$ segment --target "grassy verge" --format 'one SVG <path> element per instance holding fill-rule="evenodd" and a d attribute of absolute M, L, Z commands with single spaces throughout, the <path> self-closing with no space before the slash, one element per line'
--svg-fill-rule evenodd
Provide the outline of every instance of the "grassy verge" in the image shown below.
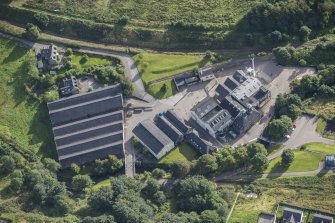
<path fill-rule="evenodd" d="M 319 118 L 317 122 L 316 132 L 321 133 L 319 134 L 323 134 L 326 127 L 327 121 L 325 119 L 321 118 Z"/>
<path fill-rule="evenodd" d="M 34 54 L 27 48 L 21 47 L 15 42 L 0 38 L 0 76 L 1 80 L 0 85 L 0 102 L 1 106 L 0 115 L 0 126 L 6 126 L 9 130 L 11 135 L 26 148 L 31 148 L 36 152 L 41 153 L 42 155 L 54 157 L 55 155 L 54 143 L 53 142 L 51 128 L 49 124 L 49 118 L 46 105 L 36 100 L 30 98 L 26 93 L 25 86 L 28 77 L 25 73 L 26 67 L 25 60 L 30 57 L 34 57 Z"/>
<path fill-rule="evenodd" d="M 93 190 L 97 190 L 102 187 L 110 187 L 111 185 L 111 181 L 110 179 L 106 179 L 106 180 L 101 181 L 93 186 L 92 189 Z"/>
<path fill-rule="evenodd" d="M 320 152 L 327 154 L 335 154 L 335 145 L 331 145 L 322 143 L 312 143 L 305 145 L 307 150 L 315 151 Z"/>
<path fill-rule="evenodd" d="M 322 154 L 311 153 L 304 151 L 294 150 L 296 151 L 293 151 L 295 156 L 294 160 L 289 167 L 282 165 L 281 161 L 281 157 L 278 157 L 269 163 L 269 167 L 263 172 L 265 173 L 279 173 L 290 172 L 309 171 L 316 170 L 319 166 L 320 161 L 322 160 L 323 156 Z"/>
<path fill-rule="evenodd" d="M 142 53 L 134 56 L 133 58 L 136 62 L 139 70 L 141 74 L 142 79 L 146 84 L 150 81 L 180 73 L 184 72 L 188 70 L 192 70 L 194 68 L 198 68 L 204 66 L 209 63 L 205 60 L 203 60 L 203 56 L 199 55 L 182 55 L 160 54 Z"/>
<path fill-rule="evenodd" d="M 253 183 L 259 186 L 262 192 L 258 198 L 254 199 L 250 199 L 240 196 L 230 219 L 229 223 L 235 223 L 239 222 L 248 223 L 253 223 L 257 222 L 258 216 L 261 211 L 271 212 L 277 202 L 281 201 L 300 206 L 319 209 L 321 210 L 333 212 L 335 207 L 334 201 L 335 197 L 335 189 L 333 185 L 335 178 L 335 176 L 329 176 L 319 177 L 313 176 L 315 177 L 293 177 L 289 178 L 267 179 L 257 180 Z"/>
<path fill-rule="evenodd" d="M 281 150 L 283 147 L 282 145 L 272 144 L 271 144 L 266 148 L 268 152 L 268 156 L 269 155 L 273 154 Z"/>
<path fill-rule="evenodd" d="M 190 145 L 186 143 L 182 143 L 181 145 L 177 147 L 161 159 L 158 163 L 170 164 L 173 163 L 180 161 L 184 161 L 186 160 L 191 161 L 197 158 L 198 156 L 197 152 L 193 150 Z"/>

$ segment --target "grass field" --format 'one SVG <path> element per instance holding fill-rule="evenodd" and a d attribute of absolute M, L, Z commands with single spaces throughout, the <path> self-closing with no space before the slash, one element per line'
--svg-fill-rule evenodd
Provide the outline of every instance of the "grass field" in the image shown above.
<path fill-rule="evenodd" d="M 243 17 L 250 7 L 261 0 L 250 0 L 246 1 L 236 0 L 180 0 L 182 1 L 174 0 L 166 1 L 144 0 L 140 1 L 130 0 L 118 1 L 120 0 L 98 0 L 94 1 L 86 0 L 55 0 L 43 1 L 25 0 L 25 7 L 54 12 L 56 9 L 58 14 L 93 20 L 99 22 L 114 23 L 121 18 L 127 18 L 129 25 L 156 28 L 161 28 L 174 21 L 183 21 L 187 23 L 197 23 L 204 24 L 208 26 L 219 27 L 226 27 L 230 24 L 236 23 L 239 19 Z M 22 2 L 22 0 L 15 0 L 12 5 L 16 2 Z"/>
<path fill-rule="evenodd" d="M 335 154 L 335 145 L 332 145 L 320 143 L 311 143 L 306 145 L 306 149 L 309 150 L 321 152 L 327 154 Z"/>
<path fill-rule="evenodd" d="M 86 68 L 90 67 L 94 65 L 112 65 L 112 62 L 110 58 L 106 57 L 99 56 L 90 54 L 87 54 L 89 58 L 87 62 L 86 63 L 82 63 L 80 62 L 83 57 L 84 54 L 78 53 L 74 53 L 71 60 L 72 64 L 82 71 Z"/>
<path fill-rule="evenodd" d="M 319 118 L 317 122 L 316 132 L 321 133 L 319 134 L 323 134 L 326 127 L 327 121 L 325 119 L 321 118 Z"/>
<path fill-rule="evenodd" d="M 333 118 L 334 117 L 335 105 L 335 100 L 333 99 L 319 99 L 317 100 L 309 100 L 305 101 L 305 109 L 307 113 L 320 116 L 327 120 L 329 120 Z"/>
<path fill-rule="evenodd" d="M 293 177 L 289 178 L 267 179 L 257 180 L 253 183 L 257 185 L 261 188 L 262 193 L 257 199 L 250 199 L 240 196 L 230 219 L 228 223 L 235 223 L 239 222 L 248 223 L 253 223 L 257 222 L 258 216 L 261 211 L 271 212 L 277 202 L 281 201 L 300 206 L 319 209 L 321 210 L 334 212 L 335 208 L 335 203 L 333 202 L 335 199 L 335 189 L 333 185 L 335 180 L 335 176 L 326 176 L 322 177 Z"/>
<path fill-rule="evenodd" d="M 173 80 L 168 80 L 160 82 L 153 84 L 147 85 L 146 88 L 148 92 L 149 93 L 153 96 L 158 99 L 164 99 L 169 97 L 177 93 L 177 90 Z M 164 92 L 162 89 L 162 87 L 165 83 L 167 87 L 167 90 Z"/>
<path fill-rule="evenodd" d="M 175 162 L 188 160 L 191 161 L 197 158 L 198 156 L 197 152 L 193 150 L 189 144 L 185 143 L 184 143 L 177 147 L 161 159 L 158 163 L 170 164 Z"/>
<path fill-rule="evenodd" d="M 164 54 L 160 54 L 142 53 L 134 56 L 133 58 L 136 62 L 139 70 L 141 74 L 142 80 L 146 83 L 153 80 L 164 77 L 184 72 L 184 71 L 191 70 L 194 68 L 198 68 L 206 65 L 208 63 L 203 60 L 203 55 L 182 55 Z"/>
<path fill-rule="evenodd" d="M 25 90 L 25 82 L 27 81 L 27 77 L 25 73 L 25 66 L 24 61 L 29 57 L 34 57 L 34 54 L 27 48 L 20 47 L 14 42 L 0 38 L 0 76 L 1 80 L 0 85 L 0 103 L 1 107 L 0 112 L 0 126 L 5 126 L 9 128 L 10 132 L 16 139 L 20 143 L 25 147 L 32 148 L 34 151 L 46 156 L 55 156 L 55 151 L 54 146 L 47 108 L 45 104 L 41 104 L 39 101 L 29 98 Z"/>
<path fill-rule="evenodd" d="M 323 156 L 322 154 L 311 153 L 304 151 L 300 151 L 296 150 L 294 151 L 293 151 L 295 156 L 294 160 L 289 167 L 283 166 L 281 163 L 281 157 L 278 157 L 270 162 L 268 168 L 263 172 L 266 173 L 277 173 L 290 172 L 309 171 L 316 170 L 319 166 L 319 162 L 322 160 Z"/>

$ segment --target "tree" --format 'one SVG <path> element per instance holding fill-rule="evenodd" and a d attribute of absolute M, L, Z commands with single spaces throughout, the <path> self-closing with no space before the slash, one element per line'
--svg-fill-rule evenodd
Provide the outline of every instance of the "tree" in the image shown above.
<path fill-rule="evenodd" d="M 40 13 L 36 13 L 34 16 L 35 19 L 40 28 L 46 28 L 48 26 L 49 22 L 49 18 L 46 14 Z"/>
<path fill-rule="evenodd" d="M 292 127 L 292 120 L 287 116 L 284 115 L 280 117 L 282 118 L 272 120 L 269 124 L 267 130 L 267 135 L 272 139 L 276 141 L 277 141 L 281 140 L 284 136 L 288 134 Z"/>
<path fill-rule="evenodd" d="M 94 210 L 102 212 L 106 212 L 111 210 L 114 203 L 114 194 L 113 190 L 109 187 L 102 187 L 97 190 L 92 191 L 89 195 L 88 200 L 88 205 Z"/>
<path fill-rule="evenodd" d="M 303 99 L 311 97 L 316 93 L 320 86 L 320 81 L 319 77 L 313 76 L 309 76 L 309 75 L 303 77 L 298 84 L 299 85 L 294 86 L 293 91 L 293 93 L 295 93 L 301 97 Z"/>
<path fill-rule="evenodd" d="M 72 172 L 78 175 L 79 174 L 81 169 L 80 166 L 74 163 L 72 165 L 71 163 L 71 168 Z"/>
<path fill-rule="evenodd" d="M 282 164 L 286 166 L 288 166 L 293 162 L 294 158 L 294 154 L 292 150 L 286 149 L 288 150 L 284 150 L 281 156 L 282 160 Z"/>
<path fill-rule="evenodd" d="M 302 59 L 301 58 L 298 62 L 299 65 L 302 66 L 306 66 L 307 64 L 306 60 Z"/>
<path fill-rule="evenodd" d="M 17 192 L 21 190 L 23 186 L 24 182 L 23 174 L 22 171 L 18 170 L 15 170 L 11 175 L 11 179 L 10 186 L 11 190 L 14 190 L 12 191 Z"/>
<path fill-rule="evenodd" d="M 235 149 L 229 146 L 225 146 L 216 152 L 214 155 L 216 158 L 218 165 L 218 169 L 219 167 L 220 171 L 227 171 L 235 168 L 236 166 L 237 168 L 237 161 L 235 158 Z"/>
<path fill-rule="evenodd" d="M 0 174 L 5 174 L 5 175 L 9 174 L 13 172 L 16 166 L 15 162 L 13 158 L 7 155 L 0 157 Z"/>
<path fill-rule="evenodd" d="M 274 31 L 269 34 L 268 33 L 268 37 L 272 42 L 273 43 L 278 43 L 282 42 L 283 38 L 282 33 L 280 31 L 276 30 Z"/>
<path fill-rule="evenodd" d="M 54 173 L 57 173 L 58 171 L 61 167 L 61 165 L 53 159 L 49 158 L 44 158 L 43 161 L 44 164 L 47 169 Z"/>
<path fill-rule="evenodd" d="M 168 89 L 168 87 L 166 83 L 164 83 L 161 88 L 161 90 L 160 88 L 161 92 L 166 93 Z"/>
<path fill-rule="evenodd" d="M 202 212 L 200 216 L 200 222 L 203 223 L 224 223 L 225 221 L 225 219 L 220 216 L 216 211 L 212 210 L 206 210 Z"/>
<path fill-rule="evenodd" d="M 65 51 L 65 56 L 72 56 L 73 54 L 73 49 L 71 48 L 67 48 L 66 53 Z"/>
<path fill-rule="evenodd" d="M 308 26 L 301 26 L 300 30 L 299 31 L 301 40 L 304 41 L 304 42 L 309 40 L 309 37 L 312 31 Z"/>
<path fill-rule="evenodd" d="M 173 164 L 171 168 L 172 176 L 176 178 L 182 178 L 188 175 L 190 171 L 191 167 L 191 163 L 189 161 L 185 160 L 186 161 L 180 161 Z"/>
<path fill-rule="evenodd" d="M 218 164 L 217 164 L 215 156 L 208 154 L 204 154 L 206 155 L 202 155 L 195 163 L 192 169 L 192 171 L 194 174 L 203 175 L 207 175 L 215 172 L 218 168 Z"/>
<path fill-rule="evenodd" d="M 115 223 L 114 218 L 113 216 L 109 215 L 102 215 L 98 217 L 91 217 L 89 216 L 84 218 L 79 222 L 82 223 Z"/>
<path fill-rule="evenodd" d="M 26 27 L 26 30 L 24 34 L 22 35 L 29 40 L 34 41 L 38 39 L 39 39 L 40 35 L 40 31 L 38 27 L 30 23 L 28 23 Z"/>
<path fill-rule="evenodd" d="M 284 107 L 279 110 L 279 114 L 280 116 L 284 115 L 288 116 L 288 117 L 292 119 L 290 120 L 295 120 L 301 115 L 302 111 L 297 105 L 293 104 L 290 104 L 286 107 Z"/>
<path fill-rule="evenodd" d="M 291 63 L 292 56 L 288 49 L 284 47 L 278 47 L 280 48 L 275 48 L 273 51 L 273 53 L 278 63 L 278 64 L 283 65 L 287 65 Z"/>
<path fill-rule="evenodd" d="M 54 210 L 58 213 L 57 214 L 62 216 L 70 212 L 70 207 L 68 201 L 68 197 L 64 196 L 58 196 L 60 195 L 56 196 L 55 202 L 54 206 L 55 206 Z"/>
<path fill-rule="evenodd" d="M 152 172 L 152 176 L 156 178 L 157 179 L 161 179 L 166 173 L 163 169 L 155 168 Z"/>
<path fill-rule="evenodd" d="M 161 189 L 160 185 L 158 181 L 154 179 L 149 179 L 146 184 L 146 186 L 142 189 L 142 193 L 144 197 L 150 200 L 154 203 L 158 205 L 159 205 L 163 204 L 166 200 L 166 197 L 163 191 L 161 191 Z"/>
<path fill-rule="evenodd" d="M 85 64 L 89 59 L 88 55 L 86 54 L 84 54 L 80 60 L 80 61 L 81 64 Z"/>
<path fill-rule="evenodd" d="M 191 212 L 194 211 L 200 213 L 205 210 L 213 210 L 221 208 L 226 208 L 227 204 L 225 200 L 220 196 L 217 190 L 217 185 L 214 183 L 206 179 L 202 176 L 194 176 L 179 181 L 173 189 L 173 193 L 175 197 L 176 205 L 179 211 Z"/>
<path fill-rule="evenodd" d="M 122 91 L 125 96 L 131 96 L 133 94 L 134 90 L 134 88 L 132 82 L 127 78 L 122 78 L 121 81 Z"/>
<path fill-rule="evenodd" d="M 95 175 L 100 176 L 108 174 L 113 174 L 120 170 L 123 166 L 123 162 L 120 158 L 119 160 L 115 155 L 110 155 L 109 154 L 108 159 L 100 160 L 96 160 L 95 162 L 93 171 Z"/>
<path fill-rule="evenodd" d="M 266 169 L 268 167 L 269 163 L 269 162 L 266 155 L 261 153 L 256 153 L 258 154 L 255 154 L 251 160 L 252 161 L 250 161 L 253 167 L 256 171 L 262 171 Z"/>
<path fill-rule="evenodd" d="M 72 188 L 76 191 L 82 191 L 86 188 L 89 188 L 93 186 L 93 182 L 89 175 L 77 175 L 72 178 Z"/>
<path fill-rule="evenodd" d="M 264 154 L 265 156 L 267 155 L 267 151 L 263 144 L 257 143 L 251 143 L 247 145 L 247 149 L 249 157 L 253 157 L 257 154 Z"/>

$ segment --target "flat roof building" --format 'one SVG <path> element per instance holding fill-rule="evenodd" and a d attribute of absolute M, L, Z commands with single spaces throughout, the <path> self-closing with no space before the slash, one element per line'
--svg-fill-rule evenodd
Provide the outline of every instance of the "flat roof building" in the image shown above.
<path fill-rule="evenodd" d="M 124 135 L 123 120 L 124 116 L 123 111 L 123 99 L 120 85 L 116 85 L 110 87 L 104 88 L 88 93 L 76 95 L 53 102 L 47 104 L 49 111 L 50 118 L 59 161 L 63 167 L 70 167 L 72 163 L 83 164 L 99 159 L 105 158 L 111 154 L 116 155 L 120 157 L 124 157 Z"/>
<path fill-rule="evenodd" d="M 258 223 L 275 223 L 276 221 L 276 215 L 272 213 L 262 212 L 259 216 Z"/>
<path fill-rule="evenodd" d="M 156 159 L 160 159 L 174 148 L 175 146 L 174 142 L 161 130 L 151 121 L 149 120 L 145 120 L 137 125 L 133 130 L 133 132 L 142 145 L 145 146 Z"/>
<path fill-rule="evenodd" d="M 335 155 L 327 155 L 325 159 L 325 164 L 327 168 L 335 168 Z"/>
<path fill-rule="evenodd" d="M 78 82 L 76 77 L 72 75 L 66 77 L 61 80 L 58 86 L 59 88 L 59 92 L 61 97 L 69 96 L 72 95 L 77 94 L 79 93 Z"/>

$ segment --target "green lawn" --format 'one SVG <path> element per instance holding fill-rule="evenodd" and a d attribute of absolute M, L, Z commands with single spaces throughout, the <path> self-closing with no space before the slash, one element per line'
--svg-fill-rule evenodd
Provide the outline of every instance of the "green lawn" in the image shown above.
<path fill-rule="evenodd" d="M 25 147 L 30 147 L 36 152 L 41 153 L 42 155 L 54 157 L 55 155 L 55 149 L 51 129 L 49 122 L 49 117 L 46 105 L 34 99 L 29 98 L 25 90 L 25 84 L 27 81 L 26 69 L 24 61 L 29 57 L 34 57 L 33 53 L 30 49 L 18 46 L 15 42 L 0 38 L 0 76 L 1 80 L 0 85 L 0 125 L 3 128 L 8 128 L 12 136 Z"/>
<path fill-rule="evenodd" d="M 182 143 L 182 144 L 174 149 L 160 160 L 159 161 L 158 163 L 170 164 L 175 162 L 188 160 L 191 161 L 197 158 L 198 156 L 198 154 L 190 145 L 186 143 Z"/>
<path fill-rule="evenodd" d="M 317 122 L 316 132 L 321 133 L 319 134 L 323 134 L 327 124 L 327 121 L 325 119 L 321 118 L 319 118 Z"/>
<path fill-rule="evenodd" d="M 255 180 L 253 183 L 261 188 L 262 193 L 257 199 L 250 199 L 246 198 L 242 195 L 240 196 L 230 219 L 228 223 L 253 223 L 257 222 L 258 216 L 262 211 L 272 212 L 274 207 L 277 202 L 281 201 L 300 206 L 318 209 L 326 211 L 334 212 L 335 208 L 335 189 L 334 185 L 335 176 L 326 176 L 320 177 L 315 176 L 311 177 L 294 177 L 288 178 L 266 179 Z"/>
<path fill-rule="evenodd" d="M 101 181 L 93 186 L 92 188 L 93 190 L 97 190 L 102 187 L 110 187 L 111 185 L 111 181 L 110 179 L 106 179 L 106 180 Z"/>
<path fill-rule="evenodd" d="M 270 162 L 268 168 L 263 172 L 266 173 L 279 173 L 290 172 L 309 171 L 316 170 L 319 166 L 319 162 L 321 161 L 324 156 L 321 154 L 311 153 L 304 151 L 294 150 L 296 151 L 293 151 L 295 156 L 294 160 L 289 167 L 284 167 L 286 166 L 281 165 L 281 157 L 278 157 Z"/>
<path fill-rule="evenodd" d="M 322 152 L 326 154 L 335 154 L 335 145 L 331 145 L 322 143 L 311 143 L 306 145 L 306 149 L 309 150 Z"/>
<path fill-rule="evenodd" d="M 149 94 L 150 94 L 156 98 L 158 99 L 162 99 L 167 98 L 177 93 L 177 90 L 173 80 L 168 80 L 157 83 L 148 85 L 147 84 L 146 88 Z M 165 83 L 167 87 L 167 90 L 164 92 L 162 89 L 162 87 Z"/>
<path fill-rule="evenodd" d="M 134 56 L 133 58 L 136 62 L 141 75 L 142 80 L 146 83 L 153 80 L 164 77 L 169 76 L 176 74 L 181 73 L 188 70 L 192 70 L 194 68 L 204 67 L 207 63 L 206 61 L 203 61 L 203 55 L 188 55 L 160 54 L 142 53 Z"/>
<path fill-rule="evenodd" d="M 91 54 L 87 54 L 89 58 L 87 62 L 85 63 L 81 63 L 80 61 L 83 57 L 84 54 L 80 53 L 74 53 L 72 57 L 72 64 L 82 71 L 86 68 L 90 67 L 94 65 L 112 65 L 112 61 L 111 58 L 107 57 L 100 56 Z"/>

